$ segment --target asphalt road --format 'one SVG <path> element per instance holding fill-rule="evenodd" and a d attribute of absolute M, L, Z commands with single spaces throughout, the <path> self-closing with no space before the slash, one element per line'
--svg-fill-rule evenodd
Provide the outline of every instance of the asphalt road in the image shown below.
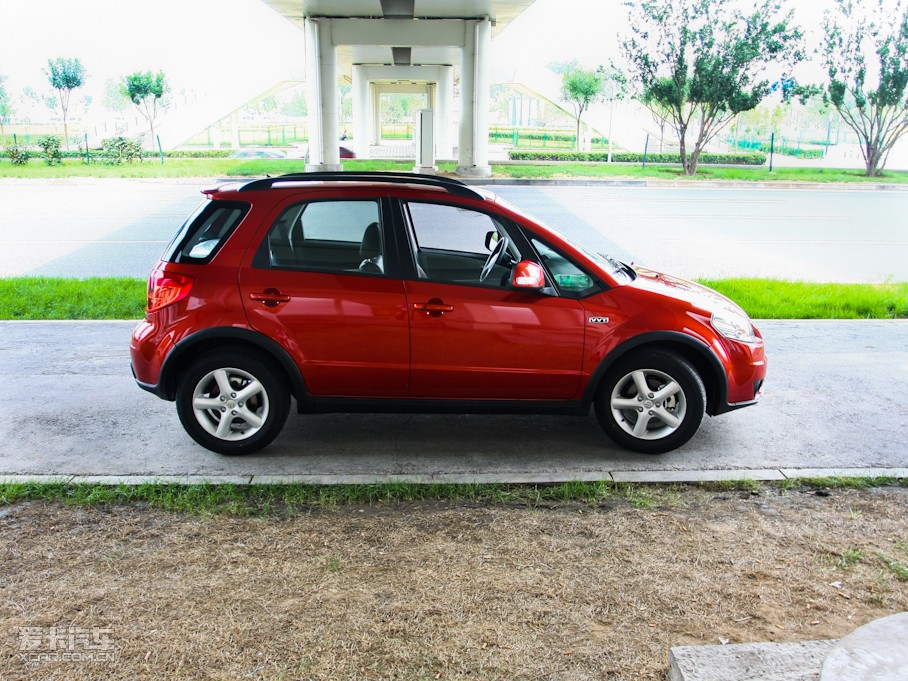
<path fill-rule="evenodd" d="M 328 415 L 292 417 L 281 437 L 263 453 L 237 460 L 212 454 L 194 444 L 182 431 L 173 406 L 135 388 L 128 367 L 127 340 L 132 322 L 111 323 L 0 323 L 0 421 L 6 426 L 0 442 L 0 475 L 235 476 L 239 479 L 297 476 L 312 481 L 395 479 L 441 480 L 682 479 L 737 477 L 771 478 L 801 472 L 908 470 L 908 322 L 762 322 L 770 360 L 766 399 L 758 406 L 705 421 L 698 435 L 681 450 L 654 458 L 618 450 L 602 433 L 594 418 L 473 416 Z M 823 281 L 862 282 L 908 279 L 908 239 L 904 227 L 908 192 L 692 188 L 497 186 L 494 191 L 582 242 L 618 256 L 687 277 L 761 276 Z M 47 182 L 0 180 L 0 277 L 24 274 L 145 277 L 168 241 L 199 200 L 204 181 L 72 179 Z"/>
<path fill-rule="evenodd" d="M 13 475 L 139 476 L 157 478 L 189 475 L 240 481 L 277 479 L 327 482 L 387 480 L 442 481 L 540 481 L 582 479 L 648 480 L 752 478 L 767 479 L 832 472 L 908 475 L 908 331 L 908 322 L 898 321 L 759 322 L 770 352 L 766 396 L 759 405 L 704 421 L 699 433 L 682 449 L 655 457 L 628 453 L 607 440 L 594 417 L 456 416 L 414 415 L 296 415 L 292 413 L 282 434 L 269 448 L 253 456 L 231 458 L 211 453 L 195 444 L 182 430 L 173 405 L 136 388 L 129 371 L 127 341 L 133 322 L 0 322 L 0 421 L 4 426 L 0 446 L 0 479 Z"/>
<path fill-rule="evenodd" d="M 908 241 L 904 217 L 908 212 L 908 191 L 869 191 L 590 186 L 499 186 L 493 187 L 497 193 L 579 241 L 626 260 L 685 277 L 754 276 L 816 281 L 869 282 L 908 281 Z M 200 188 L 214 183 L 206 180 L 114 180 L 72 179 L 48 181 L 2 180 L 0 184 L 0 276 L 37 275 L 77 277 L 100 276 L 145 277 L 186 216 L 201 199 Z"/>

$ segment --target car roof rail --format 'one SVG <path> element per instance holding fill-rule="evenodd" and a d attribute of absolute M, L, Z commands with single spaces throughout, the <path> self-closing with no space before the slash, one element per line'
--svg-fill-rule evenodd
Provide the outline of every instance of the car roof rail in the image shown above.
<path fill-rule="evenodd" d="M 269 189 L 276 184 L 284 182 L 339 182 L 385 182 L 399 184 L 417 184 L 442 188 L 453 194 L 480 200 L 484 200 L 484 196 L 461 181 L 451 178 L 422 174 L 399 172 L 373 171 L 325 171 L 321 172 L 292 173 L 254 180 L 245 184 L 239 188 L 238 192 L 248 192 Z"/>

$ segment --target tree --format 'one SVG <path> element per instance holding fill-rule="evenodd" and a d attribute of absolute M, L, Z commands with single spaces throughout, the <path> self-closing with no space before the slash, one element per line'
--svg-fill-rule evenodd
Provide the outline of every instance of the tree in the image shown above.
<path fill-rule="evenodd" d="M 558 61 L 547 63 L 547 68 L 558 75 L 562 75 L 566 72 L 576 70 L 580 68 L 580 64 L 576 58 L 573 58 L 568 61 Z"/>
<path fill-rule="evenodd" d="M 104 109 L 110 112 L 117 113 L 122 113 L 129 105 L 129 99 L 122 93 L 120 82 L 115 78 L 109 78 L 105 80 L 103 96 L 101 102 Z"/>
<path fill-rule="evenodd" d="M 615 102 L 624 99 L 628 93 L 628 84 L 627 79 L 623 73 L 611 62 L 608 67 L 604 69 L 600 66 L 600 71 L 603 76 L 603 92 L 602 99 L 609 103 L 608 149 L 608 163 L 612 162 L 613 141 L 612 138 L 612 122 Z"/>
<path fill-rule="evenodd" d="M 161 70 L 155 74 L 150 71 L 145 72 L 134 72 L 124 77 L 121 87 L 121 91 L 135 106 L 148 123 L 150 128 L 150 148 L 155 149 L 155 121 L 164 96 L 169 91 L 164 74 Z"/>
<path fill-rule="evenodd" d="M 908 9 L 904 0 L 887 3 L 881 0 L 835 0 L 835 6 L 825 13 L 823 54 L 828 75 L 825 96 L 858 137 L 865 163 L 865 176 L 872 177 L 881 174 L 893 146 L 908 130 Z"/>
<path fill-rule="evenodd" d="M 280 109 L 281 113 L 287 116 L 300 117 L 306 117 L 308 114 L 308 108 L 305 93 L 300 89 L 295 89 L 291 97 L 283 103 Z"/>
<path fill-rule="evenodd" d="M 642 91 L 642 100 L 654 102 L 670 111 L 670 122 L 678 137 L 682 164 L 687 175 L 695 174 L 699 157 L 704 148 L 738 113 L 755 108 L 773 87 L 766 73 L 771 65 L 779 70 L 779 78 L 793 95 L 796 91 L 787 75 L 796 64 L 804 59 L 801 30 L 791 25 L 792 11 L 783 12 L 782 0 L 756 0 L 752 10 L 745 14 L 734 0 L 642 0 L 630 8 L 631 35 L 623 40 L 623 49 L 632 67 L 634 77 Z"/>
<path fill-rule="evenodd" d="M 73 90 L 80 87 L 84 84 L 86 76 L 85 69 L 78 58 L 67 58 L 60 57 L 48 61 L 48 69 L 46 73 L 52 87 L 57 91 L 64 124 L 64 142 L 67 149 L 69 140 L 68 133 L 68 123 L 67 118 L 71 94 Z"/>
<path fill-rule="evenodd" d="M 662 153 L 664 150 L 665 129 L 671 117 L 671 109 L 656 100 L 651 96 L 644 95 L 639 97 L 639 101 L 648 109 L 659 131 L 659 146 L 658 153 Z"/>
<path fill-rule="evenodd" d="M 6 77 L 0 75 L 0 134 L 4 134 L 4 120 L 12 114 L 12 106 L 9 95 L 6 90 L 4 84 Z"/>
<path fill-rule="evenodd" d="M 561 96 L 562 100 L 571 104 L 574 108 L 576 125 L 576 148 L 579 152 L 582 148 L 581 135 L 581 121 L 584 111 L 588 109 L 590 105 L 602 97 L 605 86 L 605 77 L 601 65 L 597 70 L 593 71 L 580 68 L 575 68 L 565 71 L 562 75 L 562 89 Z"/>

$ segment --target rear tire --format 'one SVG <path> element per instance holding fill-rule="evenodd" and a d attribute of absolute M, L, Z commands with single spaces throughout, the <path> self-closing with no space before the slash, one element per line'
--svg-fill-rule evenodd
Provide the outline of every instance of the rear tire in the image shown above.
<path fill-rule="evenodd" d="M 667 351 L 651 350 L 636 353 L 619 361 L 606 375 L 600 386 L 596 402 L 596 414 L 607 435 L 618 444 L 628 449 L 647 454 L 660 454 L 682 446 L 695 434 L 702 420 L 705 409 L 706 396 L 703 382 L 696 370 L 684 359 Z"/>
<path fill-rule="evenodd" d="M 184 371 L 176 393 L 176 405 L 180 420 L 187 433 L 199 444 L 212 451 L 228 455 L 240 455 L 253 453 L 267 446 L 280 432 L 288 416 L 290 403 L 290 392 L 284 377 L 269 361 L 254 355 L 244 355 L 241 351 L 218 350 L 201 356 Z"/>

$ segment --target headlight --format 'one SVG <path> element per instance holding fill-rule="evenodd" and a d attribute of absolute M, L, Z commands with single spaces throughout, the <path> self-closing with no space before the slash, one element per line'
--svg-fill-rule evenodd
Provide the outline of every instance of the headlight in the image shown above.
<path fill-rule="evenodd" d="M 758 340 L 755 334 L 754 329 L 748 316 L 743 311 L 730 309 L 724 309 L 713 313 L 711 320 L 712 326 L 723 336 L 730 339 L 748 343 L 757 342 Z"/>

